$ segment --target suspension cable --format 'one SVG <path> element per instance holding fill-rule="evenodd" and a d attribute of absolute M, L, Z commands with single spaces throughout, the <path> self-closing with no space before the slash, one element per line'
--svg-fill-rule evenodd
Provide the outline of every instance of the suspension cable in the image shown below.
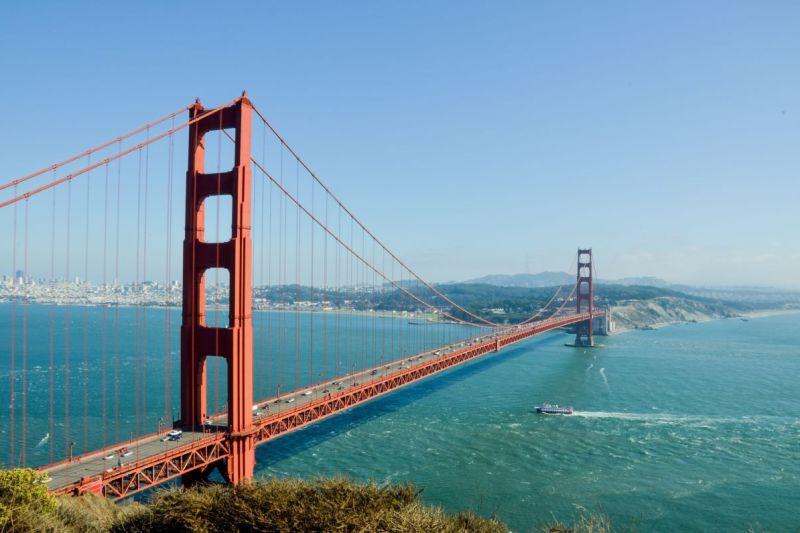
<path fill-rule="evenodd" d="M 24 176 L 10 181 L 0 186 L 0 191 L 19 184 L 36 177 L 49 171 L 54 171 L 63 166 L 108 147 L 114 144 L 122 141 L 150 128 L 160 124 L 190 109 L 189 105 L 182 108 L 131 131 L 116 138 L 89 149 L 83 152 Z"/>
<path fill-rule="evenodd" d="M 108 157 L 84 168 L 64 176 L 25 193 L 13 197 L 0 203 L 0 208 L 13 204 L 23 199 L 31 197 L 45 190 L 49 189 L 62 183 L 70 181 L 81 175 L 127 155 L 200 121 L 239 101 L 242 97 L 237 98 L 213 109 L 207 111 L 198 116 L 149 139 L 116 154 Z"/>

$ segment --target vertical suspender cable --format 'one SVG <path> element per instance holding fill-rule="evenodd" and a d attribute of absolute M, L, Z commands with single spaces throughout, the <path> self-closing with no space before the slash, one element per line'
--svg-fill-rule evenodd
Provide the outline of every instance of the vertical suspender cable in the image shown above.
<path fill-rule="evenodd" d="M 266 228 L 264 219 L 267 208 L 265 204 L 266 198 L 266 187 L 270 184 L 265 180 L 255 180 L 256 183 L 261 182 L 260 201 L 260 211 L 259 215 L 260 219 L 261 243 L 259 251 L 259 282 L 262 298 L 265 294 L 265 287 L 264 283 L 265 275 L 264 271 L 265 267 L 264 259 L 265 251 L 265 238 Z M 262 377 L 260 386 L 265 388 L 265 393 L 261 396 L 255 394 L 256 398 L 269 396 L 269 389 L 268 385 L 269 375 L 267 353 L 267 349 L 268 342 L 266 328 L 266 312 L 262 305 L 259 311 L 259 329 L 261 332 L 261 340 L 264 352 L 262 364 Z M 262 126 L 262 160 L 266 165 L 265 142 L 265 132 L 263 124 Z M 254 169 L 251 163 L 251 172 L 258 169 Z M 254 346 L 254 359 L 256 356 L 256 350 Z"/>
<path fill-rule="evenodd" d="M 338 297 L 336 318 L 335 331 L 335 373 L 337 376 L 341 375 L 341 342 L 342 334 L 341 325 L 342 303 L 341 265 L 341 247 L 337 242 L 336 247 L 336 286 L 339 293 Z M 340 239 L 342 235 L 341 218 L 341 207 L 338 210 L 338 228 L 337 235 Z"/>
<path fill-rule="evenodd" d="M 385 363 L 386 345 L 386 322 L 388 307 L 386 303 L 386 286 L 384 282 L 381 282 L 380 294 L 381 310 L 384 318 L 381 322 L 381 364 Z M 385 274 L 386 270 L 385 260 L 386 258 L 385 251 L 381 251 L 381 269 Z"/>
<path fill-rule="evenodd" d="M 9 413 L 10 417 L 9 426 L 9 434 L 10 438 L 9 443 L 9 465 L 12 469 L 15 465 L 15 364 L 16 354 L 16 327 L 17 307 L 19 298 L 17 293 L 19 292 L 17 285 L 18 281 L 17 270 L 17 205 L 15 202 L 13 210 L 12 253 L 12 279 L 13 301 L 11 321 L 10 348 L 10 369 L 9 376 L 10 384 Z M 17 186 L 15 184 L 14 191 L 16 197 Z"/>
<path fill-rule="evenodd" d="M 102 447 L 105 448 L 107 441 L 107 333 L 107 322 L 108 316 L 106 301 L 102 307 L 101 348 L 101 413 L 102 435 L 101 434 Z M 108 295 L 107 264 L 108 230 L 108 188 L 109 168 L 107 163 L 104 168 L 103 233 L 103 255 L 102 278 L 103 295 Z"/>
<path fill-rule="evenodd" d="M 65 323 L 64 358 L 65 366 L 64 399 L 65 455 L 71 456 L 71 443 L 69 417 L 70 413 L 70 383 L 69 379 L 70 347 L 70 288 L 71 284 L 70 279 L 70 251 L 71 207 L 71 179 L 67 184 L 67 210 L 66 233 L 65 285 Z"/>
<path fill-rule="evenodd" d="M 270 380 L 272 368 L 272 349 L 272 309 L 269 308 L 265 310 L 267 322 L 264 338 L 264 358 L 266 362 L 267 372 L 267 392 L 266 397 L 269 397 L 272 392 Z M 272 181 L 266 184 L 269 186 L 269 214 L 267 220 L 267 284 L 266 289 L 272 292 Z M 262 151 L 265 164 L 267 155 L 266 140 L 266 130 L 263 131 Z M 264 249 L 263 234 L 262 236 L 261 249 Z M 274 304 L 270 307 L 274 308 Z"/>
<path fill-rule="evenodd" d="M 22 344 L 21 375 L 21 436 L 20 459 L 20 465 L 24 467 L 26 463 L 27 431 L 27 303 L 25 298 L 22 302 Z M 29 278 L 28 267 L 28 244 L 29 222 L 29 202 L 26 198 L 24 205 L 24 244 L 23 267 L 24 279 Z"/>
<path fill-rule="evenodd" d="M 288 381 L 285 360 L 288 356 L 286 346 L 285 299 L 283 294 L 285 281 L 286 247 L 285 195 L 279 195 L 278 202 L 278 259 L 277 263 L 278 279 L 276 297 L 280 302 L 280 310 L 278 316 L 278 342 L 276 354 L 276 370 L 278 395 L 282 384 L 286 390 Z M 279 177 L 281 184 L 283 183 L 284 163 L 283 145 L 280 149 L 280 168 Z"/>
<path fill-rule="evenodd" d="M 295 244 L 295 282 L 294 321 L 294 329 L 295 339 L 294 346 L 295 350 L 294 365 L 294 382 L 293 386 L 295 390 L 300 387 L 299 374 L 301 365 L 300 350 L 300 332 L 301 328 L 299 320 L 299 301 L 301 300 L 300 277 L 300 264 L 301 260 L 300 247 L 301 242 L 300 235 L 300 208 L 296 205 Z M 299 199 L 299 163 L 296 163 L 296 194 Z"/>
<path fill-rule="evenodd" d="M 364 307 L 361 320 L 362 326 L 362 352 L 360 365 L 359 369 L 365 367 L 368 363 L 368 333 L 367 308 L 367 300 L 368 296 L 366 291 L 368 282 L 366 265 L 362 262 L 359 269 L 359 273 L 362 287 L 361 289 L 363 293 Z M 366 258 L 366 250 L 365 233 L 362 227 L 361 252 L 361 256 Z"/>
<path fill-rule="evenodd" d="M 389 354 L 391 362 L 394 362 L 395 352 L 394 338 L 395 322 L 395 308 L 397 305 L 395 296 L 396 294 L 396 289 L 392 288 L 388 288 L 391 292 L 389 294 L 388 306 L 391 310 L 390 339 L 390 354 Z M 390 258 L 390 264 L 391 270 L 390 279 L 394 281 L 394 269 L 395 261 Z"/>
<path fill-rule="evenodd" d="M 329 300 L 328 273 L 328 234 L 323 232 L 323 245 L 324 249 L 323 256 L 323 295 L 322 299 L 323 313 L 323 364 L 323 380 L 327 380 L 328 376 L 328 357 L 329 353 L 328 338 L 328 313 L 326 309 L 328 307 L 324 302 Z M 326 193 L 325 198 L 325 225 L 328 226 L 328 196 Z"/>
<path fill-rule="evenodd" d="M 347 368 L 347 373 L 353 373 L 355 365 L 353 361 L 354 355 L 354 345 L 353 334 L 355 330 L 354 324 L 355 318 L 351 309 L 348 314 L 348 333 Z M 355 291 L 355 286 L 354 277 L 355 279 L 353 255 L 348 253 L 348 287 L 351 294 L 351 307 L 354 307 L 355 298 L 357 295 Z M 353 221 L 351 217 L 350 222 L 350 247 L 354 250 L 354 230 Z"/>
<path fill-rule="evenodd" d="M 164 423 L 171 426 L 172 418 L 171 393 L 171 329 L 172 299 L 172 281 L 171 277 L 172 241 L 173 180 L 174 154 L 174 138 L 171 133 L 168 139 L 167 199 L 165 237 L 166 241 L 165 246 L 166 262 L 165 269 L 166 301 L 165 306 L 165 347 L 164 396 Z M 174 129 L 174 116 L 171 124 Z"/>
<path fill-rule="evenodd" d="M 377 313 L 371 314 L 372 330 L 372 366 L 376 365 L 379 356 L 377 352 L 377 327 L 380 320 Z M 379 303 L 378 297 L 379 293 L 377 285 L 377 274 L 373 269 L 372 294 L 372 301 L 376 303 L 371 306 L 372 309 L 379 307 L 375 304 Z M 375 243 L 373 238 L 372 243 L 372 261 L 373 265 L 376 265 Z"/>
<path fill-rule="evenodd" d="M 55 404 L 54 397 L 55 333 L 55 299 L 50 306 L 49 318 L 50 320 L 49 355 L 49 426 L 48 430 L 49 440 L 49 462 L 53 464 L 54 458 L 54 427 L 55 423 L 54 408 Z M 55 224 L 56 202 L 56 191 L 55 187 L 52 191 L 51 220 L 50 267 L 49 277 L 52 290 L 55 291 L 56 287 L 55 274 Z"/>
<path fill-rule="evenodd" d="M 89 448 L 88 439 L 88 415 L 89 411 L 88 398 L 88 354 L 89 332 L 89 309 L 88 302 L 84 302 L 83 309 L 83 356 L 81 368 L 81 374 L 83 397 L 82 430 L 82 451 L 86 452 Z M 89 248 L 90 193 L 91 181 L 91 171 L 86 175 L 85 218 L 84 238 L 85 242 L 84 250 L 83 293 L 85 294 L 88 290 L 89 285 L 88 274 Z M 87 155 L 87 166 L 91 166 L 91 155 Z"/>
<path fill-rule="evenodd" d="M 134 395 L 135 413 L 134 432 L 138 437 L 140 430 L 140 398 L 139 394 L 140 390 L 140 373 L 139 369 L 140 351 L 140 309 L 142 285 L 140 275 L 141 229 L 141 202 L 142 154 L 140 148 L 138 154 L 137 189 L 137 209 L 136 232 L 136 254 L 135 283 L 136 289 L 135 314 L 134 361 Z"/>
<path fill-rule="evenodd" d="M 121 157 L 117 162 L 116 191 L 116 202 L 115 211 L 116 215 L 115 230 L 115 255 L 114 278 L 115 309 L 114 316 L 114 366 L 113 393 L 114 399 L 113 403 L 114 413 L 114 442 L 119 442 L 120 438 L 119 429 L 119 371 L 120 353 L 119 330 L 119 317 L 120 297 L 119 274 L 120 232 L 121 181 Z M 121 141 L 118 145 L 118 153 L 121 153 Z"/>
<path fill-rule="evenodd" d="M 313 220 L 310 220 L 310 303 L 309 326 L 309 378 L 310 384 L 316 383 L 314 372 L 314 367 L 313 363 L 314 357 L 314 225 Z M 311 210 L 314 211 L 314 186 L 312 180 L 311 185 Z"/>
<path fill-rule="evenodd" d="M 144 304 L 142 307 L 141 353 L 140 366 L 141 378 L 140 382 L 141 388 L 141 432 L 147 433 L 147 362 L 148 347 L 147 334 L 147 329 L 148 305 Z M 147 288 L 148 226 L 149 186 L 149 159 L 150 145 L 145 146 L 144 167 L 144 184 L 143 223 L 142 278 L 142 287 L 141 298 L 144 299 Z M 148 140 L 150 136 L 150 130 L 148 126 L 146 135 Z"/>

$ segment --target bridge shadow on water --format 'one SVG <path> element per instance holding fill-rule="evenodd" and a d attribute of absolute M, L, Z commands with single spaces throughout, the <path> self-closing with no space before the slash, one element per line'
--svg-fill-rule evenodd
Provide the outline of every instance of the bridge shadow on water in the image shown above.
<path fill-rule="evenodd" d="M 519 344 L 493 355 L 485 355 L 473 361 L 420 381 L 345 411 L 319 422 L 275 439 L 256 448 L 256 474 L 272 465 L 342 434 L 356 427 L 394 412 L 434 393 L 482 373 L 507 361 L 518 358 L 539 346 L 550 344 L 556 340 L 560 341 L 560 334 L 548 334 Z"/>

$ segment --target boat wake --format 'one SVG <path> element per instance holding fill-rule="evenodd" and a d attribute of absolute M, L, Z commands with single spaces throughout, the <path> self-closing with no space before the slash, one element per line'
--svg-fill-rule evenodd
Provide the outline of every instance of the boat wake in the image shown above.
<path fill-rule="evenodd" d="M 50 437 L 49 431 L 39 442 L 36 446 L 37 449 L 43 447 L 49 441 Z"/>
<path fill-rule="evenodd" d="M 593 419 L 609 419 L 659 424 L 669 424 L 703 426 L 723 423 L 753 423 L 767 421 L 782 421 L 785 417 L 765 416 L 727 417 L 723 416 L 689 415 L 681 415 L 665 413 L 637 413 L 575 410 L 572 416 Z"/>
<path fill-rule="evenodd" d="M 605 368 L 603 366 L 599 371 L 600 375 L 601 375 L 606 388 L 610 393 L 610 388 L 608 380 L 605 372 Z"/>

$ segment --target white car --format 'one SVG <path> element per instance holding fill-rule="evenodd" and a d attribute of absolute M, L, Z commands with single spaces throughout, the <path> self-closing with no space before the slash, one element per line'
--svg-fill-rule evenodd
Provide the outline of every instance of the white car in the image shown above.
<path fill-rule="evenodd" d="M 283 401 L 288 404 L 292 403 L 296 400 L 293 398 L 287 398 L 287 399 Z"/>
<path fill-rule="evenodd" d="M 313 393 L 312 392 L 311 390 L 307 390 L 302 393 L 303 396 L 309 396 Z"/>

